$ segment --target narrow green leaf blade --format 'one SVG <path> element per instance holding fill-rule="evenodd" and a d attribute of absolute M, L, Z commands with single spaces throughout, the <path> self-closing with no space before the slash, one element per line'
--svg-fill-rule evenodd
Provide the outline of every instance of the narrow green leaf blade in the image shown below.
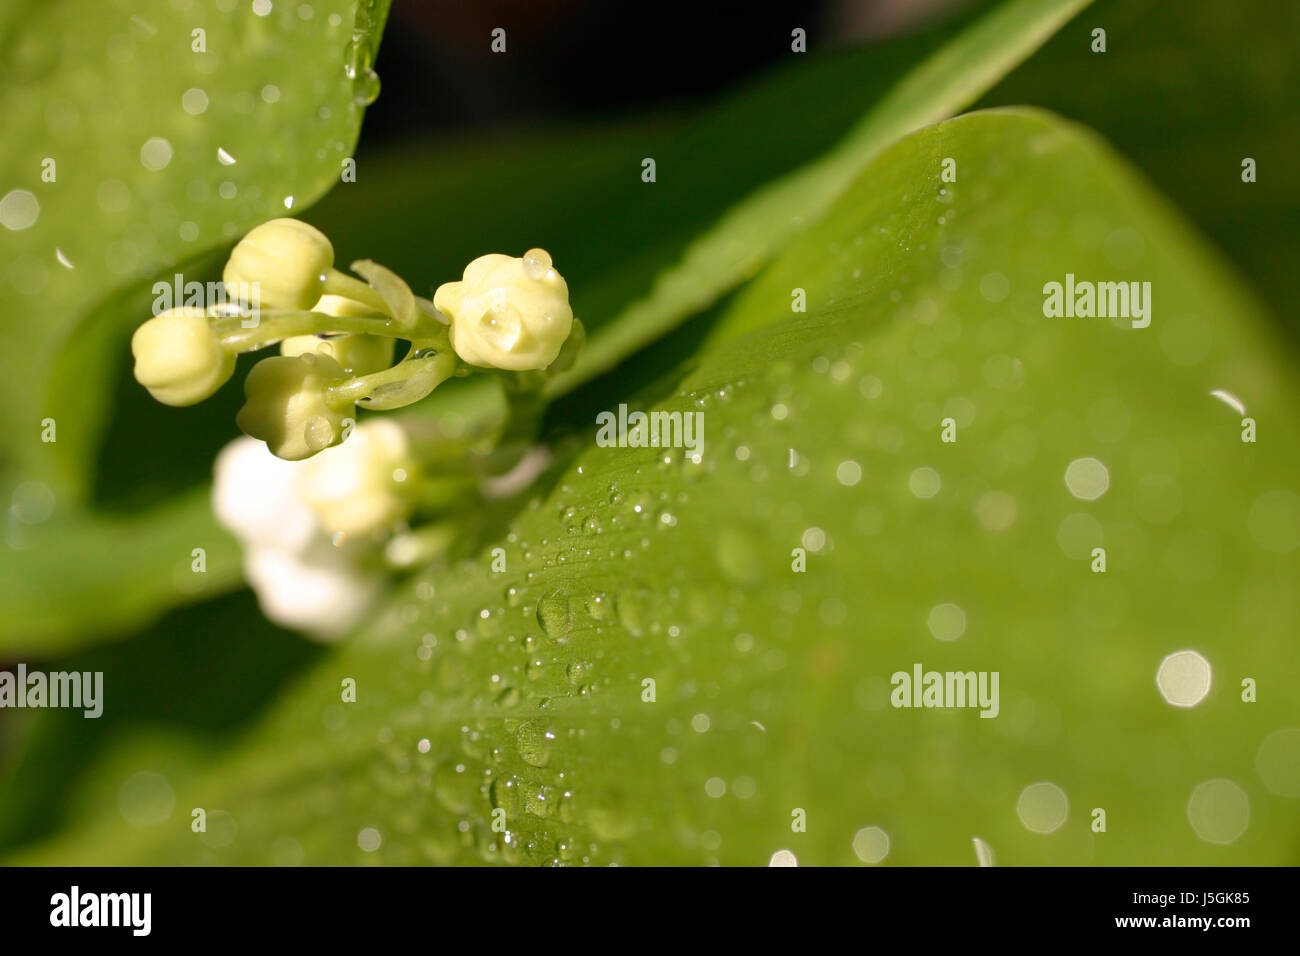
<path fill-rule="evenodd" d="M 658 277 L 648 297 L 632 304 L 594 336 L 574 369 L 554 381 L 549 392 L 557 396 L 596 376 L 715 301 L 754 273 L 800 230 L 819 219 L 829 205 L 880 152 L 905 135 L 950 116 L 969 105 L 1033 53 L 1092 0 L 1009 0 L 981 19 L 917 67 L 873 107 L 838 147 L 817 161 L 765 187 L 732 209 L 687 248 L 681 261 Z"/>

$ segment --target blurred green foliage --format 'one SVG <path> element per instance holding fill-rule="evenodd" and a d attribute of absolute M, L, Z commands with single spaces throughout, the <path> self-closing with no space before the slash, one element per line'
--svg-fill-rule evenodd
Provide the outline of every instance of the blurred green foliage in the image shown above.
<path fill-rule="evenodd" d="M 1300 216 L 1300 181 L 1291 172 L 1294 156 L 1300 153 L 1300 124 L 1295 123 L 1295 91 L 1300 88 L 1300 6 L 1288 0 L 1256 0 L 1232 4 L 1198 0 L 1172 4 L 1151 0 L 1100 0 L 1068 30 L 1049 40 L 1026 68 L 1016 71 L 982 98 L 980 106 L 1028 103 L 1051 109 L 1092 127 L 1135 163 L 1228 256 L 1280 318 L 1293 340 L 1300 337 L 1300 316 L 1294 306 L 1300 293 L 1300 274 L 1292 267 L 1298 246 L 1293 225 Z M 1094 54 L 1084 36 L 1097 26 L 1107 30 L 1108 49 L 1104 55 Z M 1259 178 L 1251 185 L 1241 181 L 1241 163 L 1246 156 L 1257 160 Z"/>

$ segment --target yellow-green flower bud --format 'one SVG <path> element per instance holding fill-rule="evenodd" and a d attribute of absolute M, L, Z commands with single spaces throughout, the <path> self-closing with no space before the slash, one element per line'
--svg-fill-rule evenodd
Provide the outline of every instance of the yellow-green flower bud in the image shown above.
<path fill-rule="evenodd" d="M 246 402 L 237 415 L 237 424 L 246 434 L 265 442 L 272 453 L 285 460 L 303 460 L 342 440 L 344 414 L 328 402 L 326 390 L 331 386 L 346 381 L 348 377 L 337 361 L 321 353 L 309 353 L 297 356 L 275 356 L 264 359 L 253 367 L 245 381 Z"/>
<path fill-rule="evenodd" d="M 198 403 L 215 393 L 233 374 L 236 357 L 221 348 L 219 340 L 202 309 L 193 307 L 180 307 L 165 311 L 141 325 L 132 336 L 132 351 L 135 359 L 134 376 L 159 402 L 174 406 L 186 406 Z"/>
<path fill-rule="evenodd" d="M 252 229 L 234 248 L 223 272 L 223 284 L 233 292 L 251 287 L 257 289 L 258 306 L 270 309 L 309 310 L 321 297 L 326 279 L 333 269 L 334 251 L 327 237 L 314 227 L 296 219 L 281 218 L 268 221 Z"/>
<path fill-rule="evenodd" d="M 320 524 L 328 534 L 341 532 L 349 536 L 362 536 L 389 527 L 409 516 L 411 509 L 411 489 L 416 485 L 409 441 L 402 426 L 389 419 L 371 419 L 357 426 L 342 445 L 327 450 L 306 464 L 299 480 L 300 495 L 316 514 Z"/>
<path fill-rule="evenodd" d="M 286 338 L 280 345 L 282 355 L 294 356 L 312 352 L 321 352 L 334 358 L 347 371 L 356 377 L 388 369 L 393 363 L 394 339 L 376 335 L 350 334 L 304 335 Z M 373 308 L 336 295 L 323 295 L 313 308 L 313 312 L 336 317 L 360 317 L 374 314 Z"/>
<path fill-rule="evenodd" d="M 493 253 L 475 259 L 465 268 L 462 281 L 441 284 L 434 296 L 435 307 L 451 320 L 450 337 L 454 349 L 462 360 L 472 365 L 520 371 L 543 369 L 555 360 L 570 332 L 573 319 L 566 282 L 554 268 L 546 250 L 532 248 L 521 259 Z"/>

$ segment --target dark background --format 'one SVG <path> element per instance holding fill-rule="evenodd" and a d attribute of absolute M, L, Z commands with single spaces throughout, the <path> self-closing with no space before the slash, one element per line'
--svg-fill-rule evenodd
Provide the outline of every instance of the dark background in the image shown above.
<path fill-rule="evenodd" d="M 798 0 L 762 5 L 762 16 L 748 3 L 665 0 L 651 4 L 605 0 L 395 0 L 376 65 L 384 90 L 367 112 L 361 150 L 416 136 L 463 135 L 466 131 L 503 130 L 555 120 L 596 121 L 652 110 L 686 106 L 746 82 L 775 61 L 789 59 L 792 29 L 804 28 L 809 52 L 852 45 L 923 26 L 962 4 L 961 0 Z M 506 54 L 491 52 L 491 33 L 496 26 L 506 30 Z"/>

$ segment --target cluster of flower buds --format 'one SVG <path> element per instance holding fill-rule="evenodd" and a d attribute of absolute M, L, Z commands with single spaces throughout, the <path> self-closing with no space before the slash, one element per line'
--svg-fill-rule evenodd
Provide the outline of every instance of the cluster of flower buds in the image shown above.
<path fill-rule="evenodd" d="M 472 260 L 459 280 L 442 284 L 431 299 L 417 297 L 403 279 L 369 259 L 351 263 L 359 278 L 334 269 L 334 248 L 322 232 L 296 219 L 275 219 L 253 229 L 235 246 L 223 272 L 223 286 L 237 298 L 236 308 L 172 308 L 139 326 L 132 340 L 136 378 L 161 403 L 187 407 L 210 397 L 234 375 L 237 355 L 279 345 L 279 354 L 260 359 L 249 371 L 236 423 L 246 435 L 227 446 L 216 462 L 213 505 L 217 517 L 243 544 L 245 575 L 271 620 L 327 638 L 351 628 L 382 587 L 385 572 L 443 553 L 476 518 L 465 499 L 477 495 L 485 501 L 530 481 L 547 456 L 528 452 L 548 377 L 572 366 L 585 334 L 569 305 L 567 285 L 544 249 L 532 249 L 519 258 L 495 254 Z M 453 376 L 496 374 L 505 401 L 505 419 L 480 429 L 444 427 L 433 417 L 372 418 L 356 423 L 357 408 L 388 411 L 416 403 Z"/>
<path fill-rule="evenodd" d="M 391 410 L 419 401 L 448 379 L 483 368 L 514 373 L 559 371 L 582 341 L 581 324 L 573 317 L 566 284 L 544 249 L 532 249 L 519 258 L 492 253 L 470 262 L 460 280 L 442 284 L 430 300 L 415 296 L 406 282 L 380 265 L 363 259 L 352 266 L 366 281 L 335 269 L 333 247 L 324 233 L 297 219 L 275 219 L 252 229 L 234 248 L 222 274 L 224 288 L 242 298 L 234 315 L 186 306 L 165 311 L 138 328 L 132 340 L 136 378 L 160 403 L 188 406 L 212 396 L 234 373 L 236 355 L 280 344 L 280 354 L 255 364 L 244 383 L 246 402 L 236 419 L 241 429 L 285 460 L 303 460 L 342 442 L 356 407 Z M 403 359 L 393 363 L 398 340 L 409 343 Z"/>

